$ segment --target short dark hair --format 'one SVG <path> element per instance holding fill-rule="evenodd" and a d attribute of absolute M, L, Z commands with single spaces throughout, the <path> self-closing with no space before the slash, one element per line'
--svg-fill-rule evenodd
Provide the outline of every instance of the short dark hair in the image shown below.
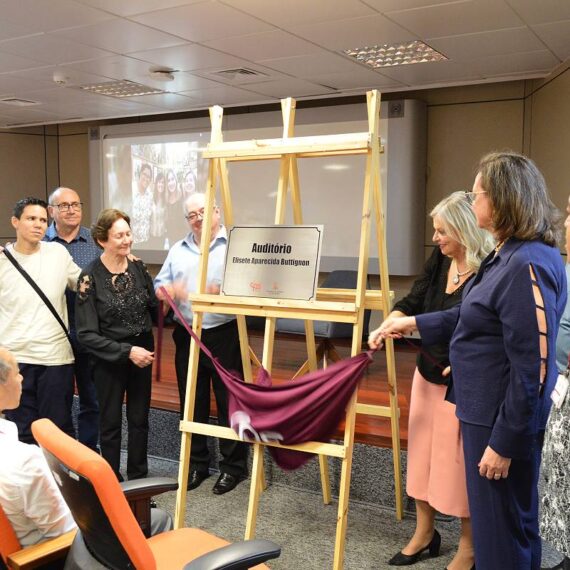
<path fill-rule="evenodd" d="M 152 180 L 153 176 L 153 171 L 151 166 L 147 163 L 142 163 L 139 170 L 139 178 L 144 170 L 148 170 L 149 171 L 149 175 Z"/>
<path fill-rule="evenodd" d="M 27 197 L 18 201 L 15 205 L 13 209 L 13 216 L 20 220 L 22 214 L 24 210 L 27 206 L 39 206 L 43 207 L 46 211 L 46 215 L 47 217 L 48 205 L 44 200 L 38 198 L 32 197 Z"/>
<path fill-rule="evenodd" d="M 550 245 L 556 245 L 559 237 L 561 216 L 550 198 L 544 178 L 534 162 L 524 155 L 512 151 L 494 152 L 482 157 L 477 170 L 481 176 L 481 185 L 489 197 L 493 210 L 493 231 L 497 240 L 504 240 L 511 237 L 527 241 L 538 239 Z"/>
<path fill-rule="evenodd" d="M 117 220 L 124 219 L 130 227 L 130 217 L 124 212 L 120 210 L 112 208 L 101 210 L 96 222 L 91 226 L 91 234 L 96 244 L 102 248 L 99 242 L 106 242 L 108 239 L 110 229 Z"/>

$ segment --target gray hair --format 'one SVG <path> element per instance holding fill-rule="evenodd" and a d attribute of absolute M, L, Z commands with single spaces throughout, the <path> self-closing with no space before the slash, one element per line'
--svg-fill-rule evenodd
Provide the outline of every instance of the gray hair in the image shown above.
<path fill-rule="evenodd" d="M 61 186 L 56 188 L 49 194 L 48 201 L 49 206 L 54 206 L 55 198 L 57 194 L 64 190 L 68 190 L 72 191 L 78 195 L 78 193 L 73 189 L 65 186 Z"/>
<path fill-rule="evenodd" d="M 188 196 L 184 202 L 183 207 L 184 215 L 188 214 L 188 202 L 193 200 L 198 196 L 203 196 L 204 198 L 204 203 L 205 205 L 206 198 L 206 194 L 202 192 L 194 192 Z M 214 198 L 214 208 L 218 207 Z"/>
<path fill-rule="evenodd" d="M 9 376 L 13 369 L 12 364 L 5 359 L 4 355 L 5 351 L 0 351 L 0 385 L 6 383 L 9 377 Z"/>
<path fill-rule="evenodd" d="M 543 176 L 533 161 L 523 155 L 510 151 L 489 153 L 480 160 L 477 171 L 481 176 L 481 185 L 489 197 L 493 211 L 492 215 L 493 231 L 498 240 L 504 240 L 511 237 L 526 241 L 538 239 L 550 245 L 556 245 L 559 238 L 561 216 L 549 197 L 547 187 Z"/>
<path fill-rule="evenodd" d="M 466 261 L 468 268 L 476 272 L 482 261 L 491 251 L 495 245 L 494 239 L 489 232 L 478 227 L 475 215 L 464 191 L 457 191 L 440 201 L 430 212 L 431 217 L 439 216 L 449 236 L 466 248 Z"/>

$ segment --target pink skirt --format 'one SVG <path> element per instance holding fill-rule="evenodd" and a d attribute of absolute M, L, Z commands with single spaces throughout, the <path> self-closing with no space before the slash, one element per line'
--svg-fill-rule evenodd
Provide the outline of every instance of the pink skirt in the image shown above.
<path fill-rule="evenodd" d="M 416 368 L 412 385 L 408 433 L 407 494 L 416 499 L 424 501 L 443 514 L 464 518 L 469 517 L 463 449 L 459 421 L 455 415 L 455 405 L 444 400 L 447 386 L 428 383 Z"/>

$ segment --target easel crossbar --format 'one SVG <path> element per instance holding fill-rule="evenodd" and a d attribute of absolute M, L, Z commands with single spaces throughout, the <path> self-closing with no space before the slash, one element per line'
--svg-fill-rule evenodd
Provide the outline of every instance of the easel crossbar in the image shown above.
<path fill-rule="evenodd" d="M 335 135 L 326 135 L 302 137 L 293 137 L 273 139 L 256 139 L 234 142 L 221 142 L 209 143 L 203 154 L 203 158 L 222 158 L 231 160 L 233 158 L 280 158 L 287 154 L 301 155 L 305 157 L 316 156 L 324 156 L 357 151 L 365 153 L 373 146 L 369 132 Z"/>
<path fill-rule="evenodd" d="M 347 303 L 296 301 L 262 298 L 226 297 L 218 295 L 193 294 L 188 297 L 190 298 L 194 312 L 216 313 L 238 315 L 238 314 L 269 317 L 298 318 L 308 320 L 328 320 L 339 322 L 356 323 L 358 312 L 354 303 Z"/>
<path fill-rule="evenodd" d="M 344 445 L 320 442 L 309 442 L 292 445 L 283 445 L 276 442 L 263 442 L 266 446 L 282 448 L 314 454 L 324 455 L 332 457 L 344 458 L 346 450 Z M 243 441 L 238 436 L 231 428 L 187 421 L 180 421 L 180 430 L 185 432 L 239 441 Z"/>

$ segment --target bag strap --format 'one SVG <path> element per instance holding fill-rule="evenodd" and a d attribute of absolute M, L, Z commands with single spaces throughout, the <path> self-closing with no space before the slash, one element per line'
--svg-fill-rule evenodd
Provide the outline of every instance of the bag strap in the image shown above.
<path fill-rule="evenodd" d="M 71 338 L 68 329 L 60 316 L 57 312 L 53 305 L 36 283 L 19 263 L 14 257 L 6 247 L 2 250 L 8 259 L 35 291 L 56 319 L 62 328 L 71 345 Z"/>

